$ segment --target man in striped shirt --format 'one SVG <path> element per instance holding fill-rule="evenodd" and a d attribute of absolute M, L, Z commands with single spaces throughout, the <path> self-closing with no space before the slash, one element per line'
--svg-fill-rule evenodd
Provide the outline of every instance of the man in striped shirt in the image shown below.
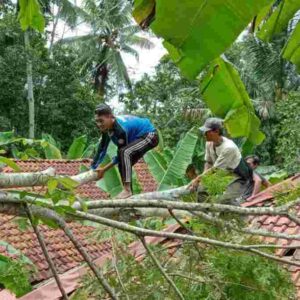
<path fill-rule="evenodd" d="M 129 115 L 119 116 L 114 116 L 111 108 L 103 103 L 96 107 L 95 114 L 95 118 L 96 124 L 102 134 L 102 138 L 93 161 L 91 167 L 98 172 L 99 179 L 103 177 L 106 171 L 118 164 L 119 171 L 122 179 L 124 189 L 118 196 L 118 198 L 129 198 L 132 194 L 132 166 L 148 151 L 158 145 L 158 134 L 155 128 L 149 119 Z M 118 147 L 117 156 L 113 158 L 111 162 L 105 166 L 99 167 L 103 160 L 106 154 L 110 140 Z"/>

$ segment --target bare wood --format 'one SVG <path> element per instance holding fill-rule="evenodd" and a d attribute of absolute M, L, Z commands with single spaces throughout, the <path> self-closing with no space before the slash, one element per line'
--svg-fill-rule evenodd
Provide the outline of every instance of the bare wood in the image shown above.
<path fill-rule="evenodd" d="M 53 168 L 49 168 L 45 170 L 40 172 L 22 173 L 0 173 L 0 188 L 19 187 L 36 186 L 41 185 L 45 185 L 50 178 L 54 176 L 55 176 L 55 169 Z"/>
<path fill-rule="evenodd" d="M 117 294 L 116 296 L 115 292 L 104 277 L 102 273 L 93 262 L 91 258 L 85 249 L 79 241 L 75 237 L 70 229 L 62 218 L 58 218 L 57 220 L 58 224 L 60 227 L 65 233 L 86 262 L 95 275 L 106 292 L 110 295 L 111 299 L 116 300 L 118 299 Z"/>
<path fill-rule="evenodd" d="M 182 234 L 176 233 L 163 232 L 136 227 L 125 223 L 116 221 L 82 212 L 75 212 L 77 213 L 72 213 L 72 215 L 93 221 L 107 226 L 115 228 L 132 233 L 139 236 L 148 236 L 167 237 L 165 238 L 193 241 L 211 245 L 218 246 L 225 248 L 250 252 L 266 257 L 285 264 L 291 265 L 300 266 L 298 262 L 285 259 L 279 258 L 273 255 L 269 255 L 256 249 L 267 248 L 282 248 L 280 249 L 300 248 L 300 246 L 295 246 L 273 245 L 265 244 L 243 245 L 220 241 L 202 237 Z"/>
<path fill-rule="evenodd" d="M 50 256 L 47 249 L 42 232 L 40 232 L 38 227 L 34 223 L 32 214 L 28 205 L 25 205 L 25 209 L 27 213 L 28 217 L 29 220 L 33 228 L 38 240 L 44 255 L 53 275 L 59 289 L 63 298 L 63 299 L 67 300 L 69 299 L 64 289 L 57 272 L 53 261 Z"/>

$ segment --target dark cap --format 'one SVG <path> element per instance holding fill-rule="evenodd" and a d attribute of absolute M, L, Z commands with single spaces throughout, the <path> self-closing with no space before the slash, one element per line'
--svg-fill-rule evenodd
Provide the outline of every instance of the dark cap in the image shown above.
<path fill-rule="evenodd" d="M 98 105 L 95 110 L 95 113 L 99 115 L 105 115 L 112 114 L 112 110 L 110 106 L 104 103 L 102 103 Z"/>
<path fill-rule="evenodd" d="M 208 132 L 206 131 L 221 129 L 223 128 L 223 120 L 219 118 L 208 118 L 205 122 L 203 126 L 198 129 L 203 133 Z"/>

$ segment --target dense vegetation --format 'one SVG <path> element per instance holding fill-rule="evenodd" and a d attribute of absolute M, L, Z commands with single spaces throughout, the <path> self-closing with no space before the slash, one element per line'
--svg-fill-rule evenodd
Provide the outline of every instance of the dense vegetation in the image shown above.
<path fill-rule="evenodd" d="M 227 134 L 234 138 L 244 154 L 256 153 L 270 170 L 284 171 L 284 176 L 300 172 L 300 114 L 299 37 L 299 5 L 294 1 L 246 0 L 242 3 L 232 0 L 230 8 L 226 7 L 228 16 L 237 19 L 223 28 L 217 27 L 227 19 L 220 1 L 212 8 L 209 3 L 200 21 L 198 14 L 194 15 L 198 2 L 193 0 L 188 8 L 183 0 L 161 1 L 147 0 L 84 0 L 79 8 L 71 1 L 40 0 L 16 1 L 0 1 L 0 161 L 18 170 L 16 165 L 6 158 L 12 157 L 21 159 L 58 158 L 78 159 L 92 157 L 97 144 L 98 134 L 94 121 L 94 109 L 97 104 L 117 99 L 123 108 L 121 112 L 149 117 L 159 130 L 161 137 L 157 150 L 147 153 L 145 160 L 157 182 L 159 191 L 186 184 L 191 179 L 186 172 L 191 166 L 201 173 L 204 162 L 204 142 L 196 130 L 208 116 L 216 115 L 225 119 Z M 153 247 L 152 251 L 162 253 L 159 257 L 164 269 L 187 299 L 292 299 L 294 292 L 287 272 L 275 263 L 245 252 L 233 251 L 203 243 L 185 242 L 172 258 L 159 246 Z M 110 239 L 119 258 L 105 266 L 109 284 L 126 299 L 175 299 L 176 295 L 149 257 L 139 264 L 126 252 L 126 246 L 133 240 L 132 235 L 94 224 L 97 229 L 93 238 L 97 240 Z M 133 81 L 121 54 L 126 53 L 138 58 L 139 48 L 152 49 L 151 35 L 141 34 L 141 28 L 150 30 L 163 39 L 168 54 L 162 57 L 152 74 L 144 74 L 139 80 Z M 0 284 L 20 296 L 30 290 L 26 262 L 0 256 Z M 242 245 L 260 243 L 255 239 L 243 237 L 228 227 L 214 226 L 196 217 L 189 220 L 186 230 L 194 235 Z M 63 216 L 74 212 L 73 208 L 59 205 L 60 200 L 69 200 L 69 206 L 75 202 L 73 181 L 52 179 L 47 184 L 48 191 L 46 197 Z M 76 293 L 73 299 L 102 299 L 103 291 L 94 277 L 86 276 L 81 287 Z M 97 185 L 112 196 L 117 195 L 123 187 L 116 169 L 112 169 Z M 168 215 L 167 219 L 153 218 L 142 220 L 129 220 L 137 228 L 148 228 L 159 231 L 176 221 Z M 218 182 L 216 177 L 206 177 L 211 202 L 215 201 L 229 179 L 222 175 Z M 79 28 L 82 23 L 89 29 L 87 34 L 71 36 L 58 34 L 58 27 Z M 238 226 L 245 226 L 239 217 L 217 213 L 215 217 Z M 134 174 L 134 191 L 137 195 L 142 190 Z M 115 149 L 110 145 L 106 161 L 110 159 Z M 281 203 L 296 200 L 299 190 L 290 200 L 280 199 Z M 194 196 L 187 196 L 183 201 L 196 202 Z M 209 17 L 210 8 L 217 15 L 212 21 Z M 41 219 L 37 221 L 53 227 L 53 223 Z M 18 287 L 15 283 L 17 277 L 21 283 Z M 202 47 L 203 40 L 210 47 Z M 176 20 L 180 26 L 172 24 Z"/>

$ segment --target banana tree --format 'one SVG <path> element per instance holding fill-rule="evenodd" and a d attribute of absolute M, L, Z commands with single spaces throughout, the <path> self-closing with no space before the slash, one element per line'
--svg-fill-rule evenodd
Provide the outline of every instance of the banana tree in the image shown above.
<path fill-rule="evenodd" d="M 0 149 L 3 153 L 1 154 L 6 154 L 11 152 L 13 157 L 17 159 L 21 159 L 25 160 L 31 158 L 35 159 L 39 158 L 54 159 L 74 159 L 91 158 L 97 145 L 96 143 L 87 144 L 87 137 L 84 135 L 74 139 L 71 145 L 68 150 L 65 156 L 60 149 L 61 147 L 59 143 L 49 134 L 43 134 L 41 139 L 28 139 L 20 137 L 15 137 L 13 132 L 0 132 Z"/>
<path fill-rule="evenodd" d="M 215 0 L 208 1 L 202 0 L 183 1 L 179 0 L 135 0 L 133 15 L 138 24 L 143 28 L 151 28 L 156 35 L 164 39 L 164 45 L 170 56 L 179 67 L 184 75 L 190 79 L 194 79 L 202 72 L 200 89 L 203 95 L 203 99 L 214 114 L 225 119 L 225 126 L 233 137 L 246 137 L 245 152 L 250 151 L 254 145 L 260 144 L 265 136 L 259 131 L 260 121 L 255 115 L 254 108 L 234 66 L 230 65 L 224 58 L 219 57 L 237 38 L 252 20 L 256 20 L 254 28 L 262 33 L 257 35 L 264 39 L 269 39 L 275 34 L 281 32 L 290 24 L 290 20 L 300 8 L 300 0 L 284 0 L 280 1 L 268 0 L 247 0 L 243 1 L 233 0 L 227 0 L 223 1 Z M 299 39 L 299 23 L 295 28 L 290 40 L 283 52 L 283 57 L 290 60 L 298 65 L 300 64 Z"/>
<path fill-rule="evenodd" d="M 116 196 L 123 190 L 123 186 L 121 178 L 118 170 L 116 166 L 114 166 L 114 167 L 107 171 L 104 176 L 101 180 L 97 181 L 96 185 L 101 189 L 107 193 L 112 197 Z M 111 142 L 108 148 L 107 153 L 102 164 L 103 165 L 105 165 L 111 161 L 113 156 L 115 156 L 117 151 L 117 147 L 113 144 Z M 138 181 L 138 179 L 135 171 L 133 169 L 133 182 L 132 180 L 133 193 L 136 194 L 140 193 L 142 189 Z"/>
<path fill-rule="evenodd" d="M 111 77 L 111 82 L 115 85 L 120 92 L 125 88 L 131 89 L 131 83 L 126 66 L 121 55 L 124 53 L 132 55 L 138 59 L 138 52 L 133 48 L 136 46 L 148 49 L 152 48 L 153 44 L 148 39 L 137 34 L 141 29 L 132 23 L 130 12 L 131 10 L 131 4 L 118 0 L 104 0 L 100 2 L 93 0 L 85 0 L 81 13 L 82 19 L 89 25 L 91 29 L 89 33 L 85 35 L 70 37 L 61 40 L 60 42 L 66 44 L 70 44 L 81 49 L 82 56 L 77 62 L 84 69 L 92 70 L 91 71 L 94 82 L 95 89 L 101 97 L 105 96 L 108 85 L 108 81 Z"/>
<path fill-rule="evenodd" d="M 187 168 L 192 161 L 196 146 L 198 138 L 197 134 L 195 132 L 195 128 L 192 128 L 179 142 L 175 152 L 172 159 L 169 162 L 166 154 L 165 156 L 161 151 L 154 150 L 147 152 L 144 158 L 152 174 L 158 182 L 158 190 L 165 190 L 170 188 L 184 185 L 186 182 L 185 176 Z"/>

